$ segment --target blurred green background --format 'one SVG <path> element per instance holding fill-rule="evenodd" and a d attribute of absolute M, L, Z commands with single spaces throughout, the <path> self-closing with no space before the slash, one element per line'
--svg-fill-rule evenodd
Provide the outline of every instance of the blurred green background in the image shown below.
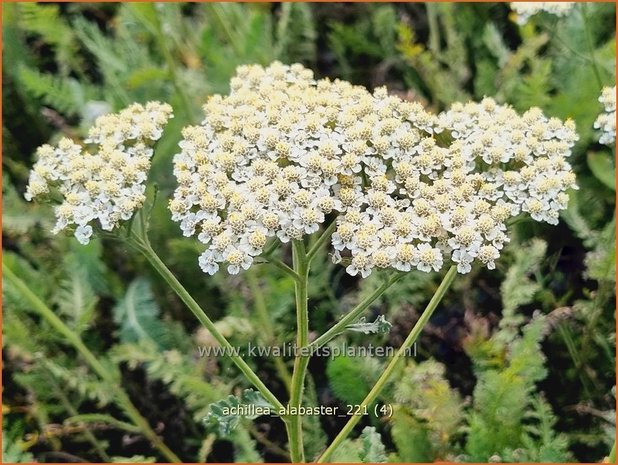
<path fill-rule="evenodd" d="M 149 180 L 160 189 L 150 225 L 153 246 L 235 345 L 291 342 L 294 334 L 293 283 L 288 277 L 263 264 L 237 276 L 204 276 L 197 265 L 198 242 L 182 237 L 177 225 L 170 221 L 165 202 L 174 188 L 171 162 L 182 127 L 202 121 L 201 105 L 214 93 L 225 93 L 236 66 L 247 63 L 301 62 L 319 77 L 340 78 L 372 88 L 386 85 L 391 92 L 440 112 L 454 102 L 491 96 L 520 110 L 539 105 L 548 115 L 575 119 L 580 138 L 571 157 L 579 185 L 557 227 L 522 220 L 511 231 L 512 240 L 493 271 L 477 269 L 458 279 L 418 343 L 418 351 L 379 401 L 393 406 L 392 418 L 365 417 L 358 428 L 372 424 L 382 436 L 385 461 L 599 461 L 609 453 L 615 430 L 615 149 L 599 145 L 592 123 L 603 108 L 597 100 L 603 86 L 615 86 L 615 3 L 578 4 L 564 19 L 541 13 L 522 26 L 516 23 L 508 3 L 400 3 L 396 4 L 74 3 L 55 4 L 3 3 L 3 254 L 14 271 L 80 336 L 101 361 L 119 370 L 125 390 L 162 438 L 184 461 L 252 462 L 289 460 L 282 423 L 269 417 L 244 422 L 227 438 L 203 423 L 209 405 L 248 386 L 228 360 L 198 356 L 198 347 L 214 342 L 142 259 L 119 243 L 96 240 L 84 248 L 68 237 L 50 235 L 53 217 L 50 206 L 26 203 L 22 197 L 36 146 L 66 136 L 80 140 L 97 116 L 136 101 L 161 100 L 172 104 L 176 113 L 159 144 Z M 141 434 L 122 428 L 124 417 L 105 383 L 95 376 L 66 342 L 37 316 L 18 293 L 5 284 L 3 291 L 3 462 L 142 461 L 162 459 Z M 382 358 L 313 359 L 306 394 L 310 404 L 337 406 L 360 402 L 382 369 Z M 394 326 L 387 335 L 342 334 L 334 343 L 391 345 L 398 347 L 437 286 L 439 275 L 411 273 L 368 310 L 368 321 L 383 313 Z M 310 296 L 310 325 L 317 335 L 383 281 L 379 272 L 364 281 L 348 276 L 324 254 L 314 266 Z M 316 456 L 345 423 L 337 417 L 307 417 L 304 426 L 308 459 Z M 247 360 L 275 393 L 286 399 L 286 389 L 271 358 Z M 333 458 L 341 461 L 362 461 L 364 443 L 352 436 Z M 259 305 L 270 317 L 260 318 Z"/>

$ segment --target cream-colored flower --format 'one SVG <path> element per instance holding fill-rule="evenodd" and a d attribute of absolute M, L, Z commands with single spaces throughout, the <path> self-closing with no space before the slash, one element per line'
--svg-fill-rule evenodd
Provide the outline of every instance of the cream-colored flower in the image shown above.
<path fill-rule="evenodd" d="M 311 72 L 298 65 L 273 64 L 267 68 L 248 66 L 239 68 L 228 96 L 214 96 L 205 106 L 206 118 L 201 126 L 185 128 L 180 152 L 174 158 L 174 171 L 179 185 L 170 204 L 173 219 L 179 222 L 185 235 L 195 235 L 207 247 L 199 262 L 206 273 L 214 273 L 224 261 L 236 272 L 261 253 L 268 240 L 300 239 L 318 230 L 328 214 L 336 215 L 337 227 L 331 238 L 336 262 L 349 255 L 348 273 L 367 277 L 375 267 L 404 270 L 439 271 L 445 262 L 457 263 L 459 272 L 468 272 L 475 261 L 491 269 L 506 241 L 506 221 L 524 211 L 537 220 L 556 224 L 559 210 L 566 208 L 566 190 L 575 186 L 573 173 L 566 159 L 577 137 L 573 123 L 545 117 L 536 107 L 521 115 L 489 98 L 477 103 L 456 104 L 440 115 L 429 114 L 420 106 L 389 95 L 382 87 L 373 93 L 343 81 L 314 80 Z M 216 242 L 224 234 L 226 245 L 245 252 L 244 261 L 233 265 Z"/>
<path fill-rule="evenodd" d="M 147 105 L 134 104 L 118 113 L 98 117 L 85 142 L 97 145 L 97 150 L 92 152 L 66 138 L 60 140 L 57 147 L 43 145 L 37 151 L 37 160 L 31 172 L 25 198 L 29 200 L 48 194 L 55 188 L 63 200 L 55 209 L 57 221 L 53 230 L 54 234 L 66 228 L 74 228 L 74 235 L 80 243 L 87 244 L 92 236 L 94 222 L 98 221 L 101 228 L 108 231 L 114 229 L 120 221 L 130 219 L 134 212 L 142 206 L 145 199 L 145 183 L 153 152 L 151 144 L 160 138 L 165 124 L 173 116 L 170 105 L 150 101 Z"/>
<path fill-rule="evenodd" d="M 532 16 L 540 12 L 545 12 L 560 17 L 566 16 L 573 8 L 576 2 L 511 2 L 511 7 L 517 15 L 516 22 L 521 25 L 527 23 Z"/>
<path fill-rule="evenodd" d="M 606 145 L 611 145 L 615 142 L 616 136 L 616 86 L 613 87 L 607 87 L 603 88 L 601 96 L 599 98 L 599 102 L 603 104 L 604 110 L 597 118 L 594 123 L 594 128 L 601 130 L 599 142 Z"/>

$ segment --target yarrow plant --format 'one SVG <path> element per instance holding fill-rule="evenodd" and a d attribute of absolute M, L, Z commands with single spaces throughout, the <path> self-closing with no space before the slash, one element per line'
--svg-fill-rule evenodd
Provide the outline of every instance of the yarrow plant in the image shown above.
<path fill-rule="evenodd" d="M 603 88 L 601 95 L 598 100 L 604 106 L 604 110 L 597 118 L 594 123 L 594 128 L 600 130 L 600 134 L 599 143 L 607 145 L 611 145 L 615 142 L 616 136 L 616 86 L 612 87 L 607 87 Z"/>
<path fill-rule="evenodd" d="M 93 222 L 97 220 L 104 231 L 111 231 L 123 220 L 129 220 L 144 203 L 147 177 L 153 152 L 152 143 L 159 139 L 167 122 L 172 116 L 171 105 L 151 102 L 143 106 L 135 103 L 119 113 L 99 116 L 84 143 L 96 145 L 97 149 L 94 153 L 67 138 L 61 139 L 56 148 L 45 144 L 37 150 L 37 160 L 31 172 L 25 196 L 28 201 L 45 195 L 53 195 L 54 188 L 62 197 L 62 202 L 54 208 L 57 220 L 53 233 L 75 226 L 74 235 L 81 244 L 87 244 L 93 232 Z"/>
<path fill-rule="evenodd" d="M 511 7 L 517 15 L 516 20 L 518 24 L 522 25 L 527 23 L 531 17 L 540 12 L 548 13 L 559 17 L 563 17 L 570 13 L 576 2 L 511 2 Z"/>
<path fill-rule="evenodd" d="M 297 409 L 303 405 L 303 387 L 311 352 L 345 331 L 388 287 L 413 269 L 426 272 L 449 268 L 429 304 L 392 360 L 387 365 L 361 406 L 372 405 L 437 307 L 457 273 L 468 273 L 475 262 L 492 270 L 508 237 L 507 224 L 515 216 L 528 215 L 534 220 L 557 224 L 560 211 L 567 207 L 568 189 L 576 188 L 575 177 L 567 160 L 577 137 L 573 122 L 546 117 L 537 107 L 520 114 L 488 97 L 477 103 L 457 103 L 441 114 L 428 113 L 421 105 L 389 95 L 385 87 L 371 91 L 341 80 L 315 79 L 311 71 L 298 64 L 289 66 L 276 62 L 269 66 L 240 66 L 231 81 L 229 96 L 214 95 L 204 106 L 206 117 L 200 125 L 185 127 L 173 170 L 178 185 L 169 203 L 172 219 L 178 222 L 185 237 L 196 237 L 204 249 L 197 262 L 205 273 L 214 274 L 223 266 L 233 275 L 249 268 L 260 255 L 269 262 L 276 245 L 291 243 L 292 264 L 278 263 L 295 281 L 298 350 L 285 406 L 235 350 L 226 353 L 268 404 L 274 407 L 286 425 L 292 462 L 304 462 L 302 419 Z M 155 143 L 172 113 L 168 104 L 153 103 L 135 104 L 117 114 L 99 117 L 85 142 L 99 146 L 94 153 L 65 138 L 56 147 L 41 146 L 26 193 L 28 200 L 46 195 L 57 200 L 55 232 L 72 227 L 79 242 L 88 243 L 96 224 L 129 243 L 145 257 L 223 348 L 234 348 L 159 257 L 148 241 L 147 222 L 141 209 L 145 202 L 145 184 Z M 308 281 L 312 259 L 330 240 L 334 262 L 345 263 L 348 274 L 366 277 L 377 269 L 391 270 L 385 282 L 322 335 L 309 341 Z M 326 461 L 361 419 L 353 416 L 317 461 Z M 172 457 L 144 422 L 138 421 L 167 458 Z M 136 216 L 140 217 L 122 237 L 116 226 Z M 79 351 L 87 350 L 76 341 Z"/>
<path fill-rule="evenodd" d="M 183 130 L 182 150 L 174 159 L 178 187 L 170 204 L 173 219 L 180 222 L 184 235 L 194 235 L 209 248 L 198 259 L 203 271 L 213 275 L 224 262 L 232 275 L 248 268 L 272 237 L 286 243 L 316 232 L 329 214 L 337 215 L 337 226 L 332 238 L 335 262 L 340 262 L 344 253 L 352 258 L 345 271 L 366 277 L 376 268 L 392 268 L 402 271 L 439 271 L 446 262 L 456 263 L 459 272 L 468 273 L 475 260 L 492 269 L 507 238 L 506 221 L 525 211 L 535 220 L 557 224 L 559 211 L 567 207 L 567 189 L 575 187 L 575 177 L 566 159 L 576 139 L 573 122 L 546 118 L 539 109 L 531 109 L 520 117 L 513 109 L 486 98 L 481 103 L 457 104 L 441 115 L 428 114 L 420 105 L 389 96 L 384 87 L 371 92 L 343 81 L 314 80 L 312 72 L 298 65 L 288 66 L 276 63 L 265 69 L 259 66 L 242 66 L 232 79 L 230 96 L 215 96 L 204 106 L 206 118 L 202 124 Z"/>

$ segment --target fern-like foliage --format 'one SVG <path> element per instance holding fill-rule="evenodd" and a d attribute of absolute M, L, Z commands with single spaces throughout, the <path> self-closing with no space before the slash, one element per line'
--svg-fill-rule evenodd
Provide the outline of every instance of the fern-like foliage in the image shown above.
<path fill-rule="evenodd" d="M 258 392 L 251 389 L 247 389 L 239 396 L 229 395 L 228 397 L 217 402 L 210 404 L 208 413 L 204 420 L 205 424 L 210 428 L 216 429 L 220 435 L 227 436 L 235 429 L 243 418 L 251 420 L 257 418 L 260 414 L 255 413 L 255 409 L 259 409 L 260 413 L 264 410 L 269 411 L 273 408 L 269 402 Z M 247 414 L 238 413 L 245 410 Z M 230 413 L 236 411 L 237 413 Z"/>
<path fill-rule="evenodd" d="M 157 345 L 161 346 L 166 333 L 166 328 L 159 317 L 159 308 L 154 298 L 149 281 L 143 278 L 136 278 L 128 287 L 125 295 L 122 299 L 114 308 L 114 321 L 119 325 L 121 342 L 127 343 L 136 342 L 143 339 L 153 342 Z"/>
<path fill-rule="evenodd" d="M 49 73 L 43 73 L 23 65 L 18 69 L 18 78 L 21 84 L 26 90 L 34 96 L 41 99 L 46 104 L 52 107 L 62 113 L 69 115 L 77 115 L 85 102 L 85 96 L 81 84 L 76 80 L 72 78 L 61 78 Z"/>
<path fill-rule="evenodd" d="M 336 396 L 343 401 L 351 405 L 357 405 L 363 400 L 379 376 L 381 366 L 379 361 L 374 358 L 368 358 L 341 356 L 330 358 L 326 370 L 330 386 Z"/>
<path fill-rule="evenodd" d="M 2 463 L 18 463 L 33 462 L 34 456 L 30 453 L 24 450 L 21 439 L 23 435 L 23 425 L 19 423 L 7 424 L 9 423 L 5 414 L 3 418 L 2 433 Z"/>
<path fill-rule="evenodd" d="M 531 303 L 536 293 L 540 291 L 542 287 L 540 283 L 535 280 L 535 273 L 539 272 L 546 255 L 547 244 L 539 239 L 534 239 L 529 243 L 514 250 L 514 260 L 508 270 L 500 288 L 503 307 L 500 325 L 503 330 L 500 335 L 512 340 L 517 329 L 524 321 L 523 316 L 516 313 L 516 309 L 520 306 Z"/>
<path fill-rule="evenodd" d="M 118 363 L 126 363 L 130 369 L 134 369 L 139 366 L 144 366 L 149 377 L 154 380 L 159 380 L 168 385 L 171 392 L 181 398 L 192 412 L 195 420 L 200 423 L 207 415 L 209 405 L 230 393 L 231 387 L 224 382 L 206 379 L 200 369 L 196 367 L 195 360 L 177 350 L 159 351 L 157 347 L 151 340 L 141 340 L 137 343 L 131 344 L 127 343 L 114 346 L 111 351 L 112 359 Z"/>
<path fill-rule="evenodd" d="M 358 438 L 345 440 L 334 452 L 330 460 L 334 463 L 346 462 L 349 463 L 383 463 L 387 462 L 385 447 L 382 442 L 382 438 L 375 428 L 369 426 L 364 428 L 361 434 Z"/>
<path fill-rule="evenodd" d="M 401 379 L 395 389 L 395 398 L 400 404 L 396 410 L 393 431 L 393 438 L 398 447 L 401 461 L 426 461 L 432 459 L 445 459 L 449 450 L 454 437 L 459 433 L 463 419 L 463 403 L 456 391 L 452 390 L 445 378 L 445 367 L 437 362 L 429 360 L 420 364 L 409 362 L 402 374 Z M 413 424 L 415 440 L 410 442 L 406 437 L 406 431 L 410 431 Z"/>
<path fill-rule="evenodd" d="M 510 328 L 502 329 L 487 339 L 469 339 L 465 347 L 474 362 L 476 382 L 471 405 L 466 405 L 445 378 L 445 368 L 433 360 L 418 363 L 409 362 L 395 391 L 395 401 L 390 430 L 396 451 L 391 460 L 410 462 L 429 462 L 437 460 L 459 460 L 481 462 L 495 460 L 520 462 L 537 460 L 564 461 L 569 459 L 567 436 L 555 433 L 555 418 L 549 406 L 536 390 L 536 383 L 546 376 L 545 360 L 540 344 L 547 330 L 546 318 L 538 315 L 521 328 L 521 335 L 513 335 Z M 507 338 L 502 332 L 510 332 Z"/>
<path fill-rule="evenodd" d="M 17 12 L 19 24 L 23 30 L 31 34 L 38 36 L 45 42 L 51 45 L 54 49 L 57 61 L 61 66 L 61 73 L 66 76 L 71 66 L 81 66 L 77 53 L 78 46 L 76 41 L 74 32 L 70 25 L 62 15 L 61 17 L 58 5 L 44 5 L 36 3 L 19 3 Z"/>

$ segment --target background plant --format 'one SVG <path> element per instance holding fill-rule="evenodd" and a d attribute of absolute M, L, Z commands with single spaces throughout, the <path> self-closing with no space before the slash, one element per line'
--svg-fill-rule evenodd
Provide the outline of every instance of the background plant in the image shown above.
<path fill-rule="evenodd" d="M 172 103 L 176 116 L 158 148 L 151 177 L 163 197 L 168 197 L 175 184 L 169 175 L 180 127 L 200 121 L 198 105 L 214 92 L 226 92 L 227 82 L 237 64 L 300 61 L 325 76 L 340 77 L 371 87 L 381 85 L 440 110 L 454 101 L 490 95 L 521 110 L 536 104 L 551 116 L 575 119 L 580 138 L 572 159 L 580 186 L 557 228 L 522 221 L 495 274 L 479 270 L 459 280 L 418 345 L 419 356 L 402 370 L 403 385 L 383 394 L 380 402 L 392 403 L 397 413 L 388 422 L 366 417 L 338 459 L 378 461 L 387 457 L 472 460 L 598 460 L 608 453 L 614 432 L 615 182 L 615 150 L 598 144 L 592 124 L 602 107 L 597 101 L 602 85 L 615 85 L 615 13 L 613 4 L 580 4 L 565 19 L 539 14 L 521 27 L 512 21 L 507 4 L 312 5 L 162 4 L 49 5 L 13 4 L 3 6 L 4 65 L 3 70 L 3 243 L 7 262 L 66 323 L 80 333 L 97 357 L 118 369 L 125 390 L 161 436 L 183 460 L 253 461 L 286 459 L 283 425 L 265 418 L 242 422 L 228 438 L 203 423 L 209 405 L 247 387 L 229 361 L 198 358 L 195 345 L 214 343 L 141 259 L 126 260 L 127 250 L 112 242 L 96 241 L 84 248 L 48 233 L 53 224 L 48 208 L 24 203 L 22 195 L 35 146 L 60 136 L 81 137 L 98 113 L 152 98 Z M 4 285 L 4 458 L 8 461 L 87 459 L 93 460 L 162 459 L 114 403 L 108 387 L 90 374 L 82 360 Z M 193 295 L 213 311 L 219 329 L 237 345 L 256 339 L 292 341 L 292 280 L 281 272 L 260 265 L 249 275 L 204 278 L 194 264 L 196 245 L 180 237 L 162 201 L 152 213 L 151 240 Z M 330 266 L 327 256 L 316 256 L 310 283 L 312 325 L 322 331 L 382 283 L 380 275 L 359 281 Z M 388 335 L 347 334 L 335 342 L 399 344 L 436 286 L 436 275 L 408 275 L 369 310 L 368 321 L 383 313 L 394 326 Z M 383 360 L 313 359 L 307 395 L 314 404 L 338 405 L 366 395 Z M 308 458 L 316 457 L 342 425 L 340 418 L 308 418 L 304 424 Z M 500 438 L 482 401 L 489 396 L 499 408 L 515 410 L 515 397 L 530 400 L 513 418 L 513 438 Z M 286 388 L 275 359 L 247 360 L 284 397 Z M 416 450 L 401 438 L 402 432 L 414 431 Z M 418 390 L 422 390 L 426 403 L 414 404 Z M 507 375 L 521 380 L 513 385 L 503 382 Z M 452 409 L 461 413 L 453 418 L 443 418 Z M 497 395 L 507 386 L 514 391 Z"/>

